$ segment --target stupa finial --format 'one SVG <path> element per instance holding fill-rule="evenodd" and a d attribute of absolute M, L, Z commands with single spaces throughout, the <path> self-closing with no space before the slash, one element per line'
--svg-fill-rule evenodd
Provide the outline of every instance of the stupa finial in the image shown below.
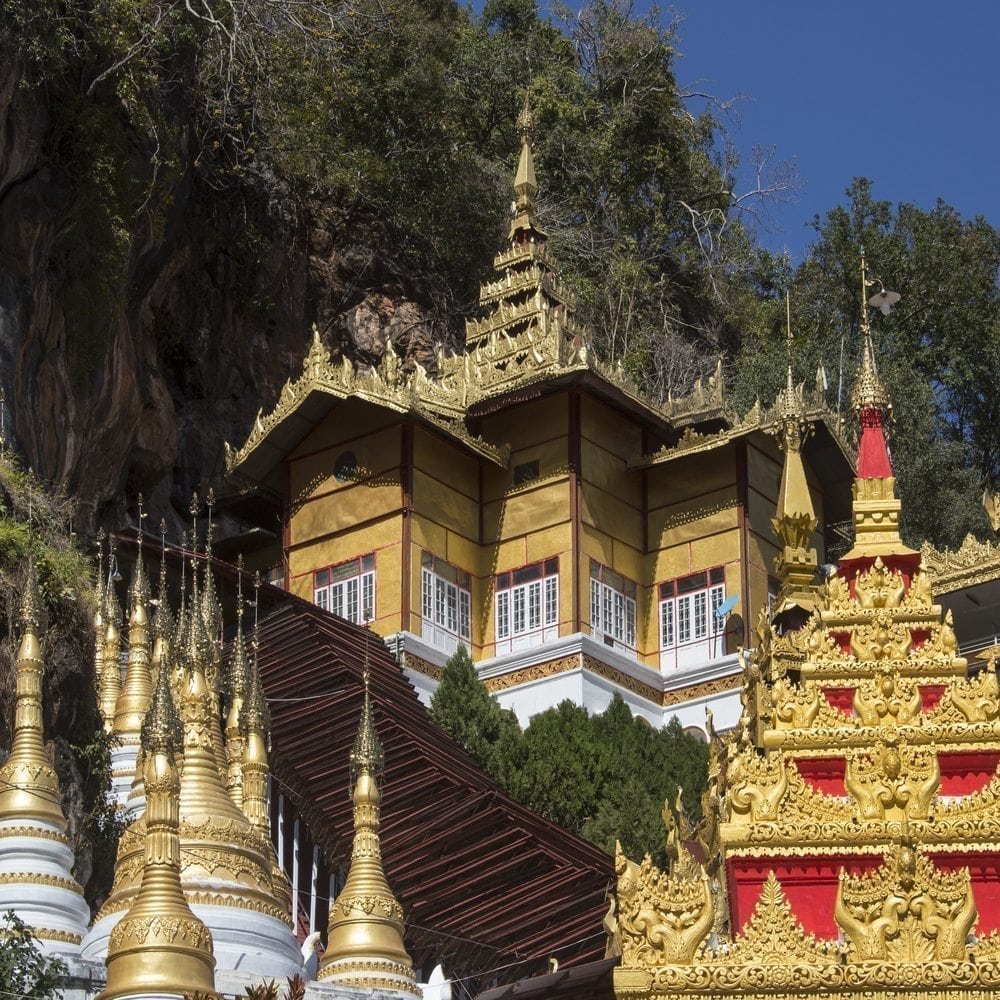
<path fill-rule="evenodd" d="M 521 143 L 520 157 L 513 187 L 515 192 L 514 215 L 509 234 L 512 240 L 533 235 L 543 239 L 547 235 L 536 218 L 534 198 L 539 190 L 534 168 L 532 141 L 534 137 L 535 117 L 530 104 L 530 90 L 526 89 L 522 108 L 517 118 L 517 128 Z"/>

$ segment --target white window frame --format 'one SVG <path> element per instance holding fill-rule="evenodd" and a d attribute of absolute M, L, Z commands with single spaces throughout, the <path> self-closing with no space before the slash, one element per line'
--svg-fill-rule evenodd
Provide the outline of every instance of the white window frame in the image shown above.
<path fill-rule="evenodd" d="M 704 571 L 706 585 L 681 593 L 676 593 L 678 581 L 670 581 L 664 586 L 673 585 L 675 595 L 659 598 L 659 636 L 661 668 L 666 669 L 689 666 L 716 658 L 725 652 L 718 639 L 725 633 L 725 621 L 716 615 L 716 611 L 725 602 L 726 590 L 724 581 L 708 582 L 721 568 Z"/>
<path fill-rule="evenodd" d="M 363 625 L 376 617 L 375 600 L 375 553 L 371 553 L 313 572 L 314 602 L 318 607 L 358 624 Z"/>
<path fill-rule="evenodd" d="M 558 637 L 559 615 L 559 590 L 558 563 L 556 559 L 550 559 L 498 575 L 495 585 L 495 642 L 497 655 L 537 646 Z M 517 575 L 527 576 L 534 574 L 534 578 L 515 583 Z"/>
<path fill-rule="evenodd" d="M 591 635 L 617 650 L 636 656 L 637 638 L 637 626 L 636 583 L 591 559 L 590 581 L 591 595 Z"/>
<path fill-rule="evenodd" d="M 448 652 L 454 652 L 460 643 L 471 646 L 471 575 L 449 564 L 425 551 L 422 555 L 421 578 L 421 638 L 433 645 Z"/>

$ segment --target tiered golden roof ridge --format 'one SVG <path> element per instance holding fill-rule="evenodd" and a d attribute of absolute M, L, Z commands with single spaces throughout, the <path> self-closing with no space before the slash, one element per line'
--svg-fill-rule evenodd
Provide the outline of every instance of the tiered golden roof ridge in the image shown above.
<path fill-rule="evenodd" d="M 458 354 L 438 348 L 433 375 L 418 362 L 406 371 L 390 339 L 380 362 L 368 370 L 358 370 L 346 356 L 334 361 L 315 327 L 301 375 L 286 382 L 271 413 L 259 411 L 249 437 L 239 449 L 225 445 L 227 473 L 238 472 L 281 424 L 293 417 L 314 395 L 362 400 L 398 413 L 414 415 L 500 468 L 508 465 L 510 448 L 493 444 L 470 432 L 464 421 L 475 406 L 551 379 L 590 372 L 655 421 L 677 430 L 689 429 L 681 440 L 653 455 L 633 457 L 632 467 L 667 461 L 685 451 L 708 449 L 753 430 L 769 428 L 781 418 L 777 411 L 763 411 L 758 402 L 745 416 L 737 413 L 726 399 L 721 359 L 713 375 L 696 381 L 689 394 L 656 403 L 645 394 L 619 363 L 602 363 L 590 350 L 591 331 L 577 319 L 575 297 L 561 282 L 558 267 L 537 217 L 534 199 L 537 192 L 531 141 L 533 118 L 527 99 L 518 121 L 523 148 L 514 187 L 517 198 L 510 246 L 494 258 L 497 277 L 481 286 L 480 302 L 485 314 L 466 323 L 466 348 Z M 798 386 L 806 421 L 822 421 L 849 458 L 852 450 L 841 436 L 839 418 L 827 408 L 822 390 L 807 393 Z M 717 424 L 709 434 L 697 434 L 692 425 L 711 421 Z"/>

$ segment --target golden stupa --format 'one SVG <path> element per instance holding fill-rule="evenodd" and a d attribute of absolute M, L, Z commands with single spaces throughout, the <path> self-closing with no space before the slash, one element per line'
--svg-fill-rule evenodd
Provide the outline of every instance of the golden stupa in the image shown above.
<path fill-rule="evenodd" d="M 993 660 L 972 674 L 959 652 L 950 620 L 932 598 L 932 580 L 899 536 L 899 507 L 885 431 L 889 399 L 878 375 L 866 308 L 861 326 L 865 349 L 853 402 L 861 428 L 854 498 L 855 543 L 831 578 L 821 583 L 806 572 L 816 564 L 809 541 L 813 515 L 801 466 L 797 421 L 787 385 L 777 427 L 785 442 L 785 467 L 775 528 L 782 546 L 776 565 L 782 588 L 776 613 L 758 626 L 757 647 L 744 655 L 743 711 L 739 728 L 724 740 L 713 738 L 697 849 L 683 840 L 693 832 L 673 829 L 668 842 L 669 870 L 617 856 L 618 887 L 615 938 L 622 956 L 613 983 L 619 1000 L 666 997 L 771 998 L 835 994 L 875 1000 L 894 998 L 985 1000 L 1000 988 L 1000 770 L 1000 694 Z"/>
<path fill-rule="evenodd" d="M 403 910 L 390 889 L 383 870 L 378 829 L 381 795 L 379 787 L 383 764 L 383 751 L 375 728 L 366 666 L 364 677 L 365 689 L 362 716 L 350 757 L 353 780 L 354 839 L 348 879 L 331 907 L 327 946 L 321 959 L 317 978 L 322 982 L 346 986 L 399 991 L 419 996 L 411 960 L 403 942 Z"/>
<path fill-rule="evenodd" d="M 140 888 L 129 910 L 111 933 L 107 958 L 107 986 L 98 1000 L 114 1000 L 119 997 L 205 994 L 214 995 L 214 960 L 211 933 L 204 923 L 193 914 L 181 887 L 180 814 L 180 781 L 176 761 L 183 748 L 183 728 L 172 700 L 169 671 L 161 669 L 149 712 L 142 729 L 143 782 L 145 790 L 144 863 Z"/>

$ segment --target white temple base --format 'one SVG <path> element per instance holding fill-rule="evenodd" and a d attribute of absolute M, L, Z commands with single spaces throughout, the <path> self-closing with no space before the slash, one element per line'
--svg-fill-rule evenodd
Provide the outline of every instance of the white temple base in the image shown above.
<path fill-rule="evenodd" d="M 111 789 L 109 793 L 109 797 L 117 807 L 123 810 L 128 809 L 128 801 L 135 777 L 135 771 L 139 748 L 138 741 L 125 736 L 124 741 L 112 747 L 110 752 L 111 764 Z M 129 822 L 136 816 L 129 816 Z"/>
<path fill-rule="evenodd" d="M 45 955 L 70 955 L 78 953 L 90 919 L 90 912 L 82 890 L 71 873 L 75 857 L 58 827 L 40 820 L 0 820 L 0 913 L 11 909 L 34 932 Z"/>
<path fill-rule="evenodd" d="M 280 979 L 302 973 L 303 964 L 300 946 L 288 926 L 276 918 L 250 910 L 235 907 L 194 904 L 191 909 L 208 927 L 212 935 L 217 977 L 225 971 L 237 971 L 252 976 Z M 124 915 L 124 911 L 109 915 L 94 924 L 84 940 L 81 953 L 86 960 L 102 961 L 106 958 L 111 931 Z"/>

